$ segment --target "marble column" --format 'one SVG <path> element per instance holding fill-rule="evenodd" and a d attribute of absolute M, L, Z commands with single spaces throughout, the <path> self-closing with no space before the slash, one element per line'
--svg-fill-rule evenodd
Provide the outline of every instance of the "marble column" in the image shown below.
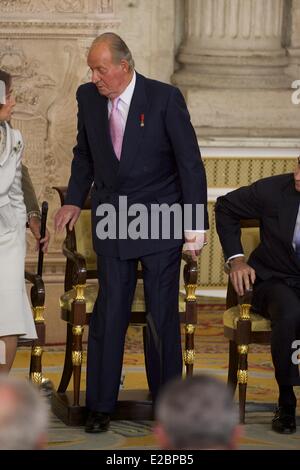
<path fill-rule="evenodd" d="M 182 66 L 180 70 L 174 77 L 174 81 L 179 84 L 183 83 L 191 85 L 234 88 L 238 86 L 248 88 L 285 86 L 287 82 L 284 70 L 288 63 L 286 52 L 281 44 L 282 34 L 283 0 L 186 0 L 185 25 L 185 38 L 178 55 L 178 61 Z"/>
<path fill-rule="evenodd" d="M 288 50 L 289 56 L 289 61 L 290 65 L 289 69 L 291 73 L 296 79 L 300 80 L 300 0 L 292 0 L 291 14 L 290 19 L 290 29 L 291 27 L 290 36 L 290 42 Z"/>
<path fill-rule="evenodd" d="M 289 25 L 286 19 L 287 13 L 291 13 L 291 2 L 282 0 L 185 0 L 185 32 L 183 41 L 179 49 L 177 59 L 179 66 L 172 78 L 173 83 L 179 86 L 185 94 L 192 116 L 194 124 L 199 135 L 212 136 L 300 136 L 298 111 L 291 104 L 291 84 L 293 80 L 288 72 L 289 58 L 285 42 Z"/>

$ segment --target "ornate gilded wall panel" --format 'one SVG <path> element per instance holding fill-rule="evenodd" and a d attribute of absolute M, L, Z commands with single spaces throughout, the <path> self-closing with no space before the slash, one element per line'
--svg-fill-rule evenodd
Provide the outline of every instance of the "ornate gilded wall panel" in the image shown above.
<path fill-rule="evenodd" d="M 23 14 L 36 14 L 40 15 L 43 13 L 51 14 L 60 13 L 68 14 L 73 13 L 82 15 L 85 14 L 113 14 L 113 0 L 1 0 L 0 5 L 0 12 L 8 14 L 22 13 Z"/>

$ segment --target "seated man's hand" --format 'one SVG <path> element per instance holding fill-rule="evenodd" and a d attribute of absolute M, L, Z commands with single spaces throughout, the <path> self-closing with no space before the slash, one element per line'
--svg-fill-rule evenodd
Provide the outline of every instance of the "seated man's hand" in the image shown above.
<path fill-rule="evenodd" d="M 185 242 L 183 246 L 183 253 L 189 256 L 191 256 L 194 261 L 197 261 L 197 257 L 198 257 L 204 245 L 207 244 L 207 239 L 206 234 L 205 232 L 185 231 Z"/>
<path fill-rule="evenodd" d="M 75 224 L 79 217 L 81 210 L 78 206 L 72 205 L 65 205 L 59 209 L 56 214 L 54 219 L 55 231 L 58 232 L 62 232 L 64 228 L 68 225 L 70 231 L 71 230 L 72 230 Z"/>
<path fill-rule="evenodd" d="M 237 294 L 241 296 L 245 294 L 245 291 L 250 290 L 255 281 L 256 275 L 254 269 L 245 262 L 244 257 L 233 258 L 230 262 L 230 271 L 229 275 L 233 286 Z"/>
<path fill-rule="evenodd" d="M 40 229 L 41 221 L 39 217 L 33 216 L 28 220 L 28 225 L 32 233 L 36 240 L 36 250 L 39 250 L 39 246 L 42 245 L 42 250 L 45 254 L 48 250 L 48 246 L 50 241 L 50 234 L 47 228 L 46 231 L 45 236 L 42 240 L 41 238 Z"/>

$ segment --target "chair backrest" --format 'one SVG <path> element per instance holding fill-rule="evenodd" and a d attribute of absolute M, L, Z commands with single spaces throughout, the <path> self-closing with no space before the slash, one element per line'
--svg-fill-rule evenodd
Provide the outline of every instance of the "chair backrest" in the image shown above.
<path fill-rule="evenodd" d="M 250 255 L 253 251 L 258 245 L 260 241 L 260 235 L 259 220 L 249 219 L 241 220 L 241 240 L 246 260 Z M 237 295 L 231 283 L 230 278 L 228 278 L 228 283 L 226 301 L 226 308 L 228 309 L 238 304 L 238 300 Z"/>
<path fill-rule="evenodd" d="M 88 208 L 84 210 L 82 210 L 79 218 L 74 228 L 74 232 L 76 243 L 76 248 L 78 252 L 84 256 L 86 263 L 87 271 L 95 271 L 97 268 L 97 260 L 95 252 L 93 248 L 92 238 L 91 233 L 92 233 L 91 220 L 91 212 Z"/>
<path fill-rule="evenodd" d="M 253 222 L 253 226 L 249 225 L 250 226 L 242 226 L 241 233 L 241 239 L 244 252 L 246 259 L 248 259 L 250 255 L 258 245 L 260 242 L 260 233 L 259 226 L 257 221 L 251 221 L 252 224 Z"/>

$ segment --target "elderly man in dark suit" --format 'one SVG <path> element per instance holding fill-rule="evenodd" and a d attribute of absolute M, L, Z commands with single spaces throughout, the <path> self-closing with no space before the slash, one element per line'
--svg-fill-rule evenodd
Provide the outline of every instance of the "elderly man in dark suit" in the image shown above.
<path fill-rule="evenodd" d="M 173 86 L 149 79 L 135 72 L 131 53 L 124 41 L 114 33 L 104 33 L 93 42 L 88 55 L 88 64 L 92 73 L 92 82 L 80 86 L 77 93 L 78 107 L 78 133 L 65 207 L 60 209 L 55 218 L 56 230 L 62 230 L 67 223 L 72 228 L 78 216 L 92 184 L 92 214 L 94 247 L 98 257 L 98 271 L 100 291 L 90 323 L 88 347 L 87 386 L 86 400 L 89 414 L 86 426 L 86 432 L 99 432 L 106 430 L 117 399 L 120 380 L 125 334 L 128 326 L 132 301 L 136 283 L 136 269 L 138 260 L 142 262 L 149 333 L 147 345 L 150 387 L 154 400 L 161 385 L 182 373 L 182 360 L 178 308 L 179 276 L 182 246 L 184 241 L 182 229 L 179 237 L 176 224 L 170 228 L 170 235 L 163 236 L 161 225 L 156 234 L 150 233 L 151 217 L 157 215 L 157 205 L 164 205 L 162 225 L 166 222 L 167 206 L 189 204 L 191 209 L 189 221 L 184 228 L 194 230 L 185 232 L 186 249 L 195 259 L 205 242 L 205 231 L 208 227 L 206 207 L 207 193 L 206 178 L 196 138 L 182 94 Z M 132 216 L 139 206 L 141 229 L 140 235 L 129 233 L 136 221 Z M 119 218 L 116 222 L 113 214 L 105 220 L 105 211 L 113 208 Z M 111 232 L 106 238 L 103 231 L 106 222 Z M 197 218 L 197 209 L 201 204 L 203 217 Z"/>
<path fill-rule="evenodd" d="M 230 267 L 230 278 L 237 293 L 241 295 L 253 284 L 253 308 L 271 319 L 272 329 L 271 349 L 276 378 L 279 388 L 279 402 L 271 428 L 278 433 L 291 433 L 296 431 L 296 422 L 295 417 L 296 401 L 293 386 L 300 385 L 299 365 L 295 357 L 295 341 L 300 339 L 300 163 L 299 158 L 294 174 L 284 174 L 262 179 L 247 187 L 243 187 L 218 198 L 215 210 L 216 214 L 217 229 L 227 262 Z M 247 263 L 244 257 L 240 237 L 240 219 L 259 219 L 261 240 L 259 246 L 253 251 Z"/>

